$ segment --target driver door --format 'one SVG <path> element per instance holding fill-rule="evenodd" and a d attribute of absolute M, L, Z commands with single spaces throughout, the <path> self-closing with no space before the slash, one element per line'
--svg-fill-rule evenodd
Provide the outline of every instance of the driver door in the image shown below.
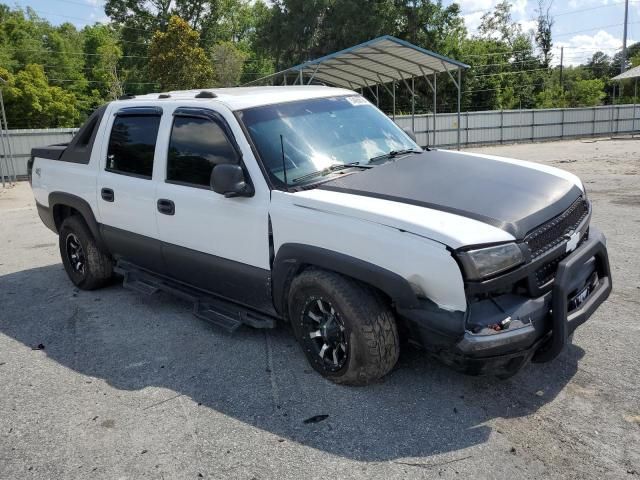
<path fill-rule="evenodd" d="M 210 190 L 210 177 L 214 166 L 225 163 L 242 164 L 243 154 L 227 121 L 220 111 L 211 108 L 191 107 L 179 107 L 167 118 L 166 131 L 170 131 L 164 156 L 165 167 L 156 191 L 156 216 L 165 264 L 170 276 L 191 285 L 259 309 L 271 311 L 272 303 L 267 287 L 269 276 L 268 210 L 269 202 L 268 190 L 258 187 L 254 196 L 227 198 Z M 250 161 L 254 161 L 251 151 L 247 148 Z"/>

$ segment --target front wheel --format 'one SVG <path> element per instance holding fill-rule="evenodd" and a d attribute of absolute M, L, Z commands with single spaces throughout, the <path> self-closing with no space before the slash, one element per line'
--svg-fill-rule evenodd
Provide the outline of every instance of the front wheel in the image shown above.
<path fill-rule="evenodd" d="M 313 269 L 304 271 L 292 281 L 289 296 L 289 313 L 294 333 L 313 368 L 325 377 L 337 383 L 355 385 L 367 384 L 387 374 L 396 364 L 399 354 L 399 339 L 394 315 L 390 308 L 374 290 L 367 286 L 336 273 Z"/>

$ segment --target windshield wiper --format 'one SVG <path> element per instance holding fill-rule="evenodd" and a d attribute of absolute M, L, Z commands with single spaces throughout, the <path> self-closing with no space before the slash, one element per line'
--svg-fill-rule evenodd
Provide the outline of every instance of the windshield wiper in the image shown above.
<path fill-rule="evenodd" d="M 337 163 L 333 164 L 323 169 L 304 175 L 293 180 L 292 182 L 295 183 L 320 176 L 325 176 L 331 173 L 346 169 L 355 167 L 360 168 L 372 168 L 372 165 L 360 165 L 360 162 L 356 161 L 357 162 L 345 163 L 347 164 Z"/>
<path fill-rule="evenodd" d="M 385 154 L 373 157 L 368 162 L 373 162 L 378 160 L 395 158 L 401 155 L 412 153 L 422 153 L 422 150 L 410 149 L 405 149 L 401 150 L 393 150 Z"/>

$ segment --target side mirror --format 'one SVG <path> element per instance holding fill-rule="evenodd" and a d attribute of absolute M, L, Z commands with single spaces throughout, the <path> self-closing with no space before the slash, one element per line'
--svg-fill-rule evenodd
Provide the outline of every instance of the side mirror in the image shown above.
<path fill-rule="evenodd" d="M 213 168 L 210 179 L 210 185 L 213 191 L 226 197 L 250 196 L 254 193 L 252 187 L 247 183 L 241 166 L 232 164 L 218 164 Z"/>
<path fill-rule="evenodd" d="M 417 142 L 417 138 L 415 133 L 412 129 L 408 128 L 403 128 L 403 130 L 416 144 Z"/>

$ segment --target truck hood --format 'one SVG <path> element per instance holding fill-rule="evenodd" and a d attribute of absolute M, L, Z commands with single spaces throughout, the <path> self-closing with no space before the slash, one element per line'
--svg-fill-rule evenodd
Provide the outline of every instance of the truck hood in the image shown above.
<path fill-rule="evenodd" d="M 426 218 L 432 216 L 434 211 L 449 214 L 438 219 L 447 219 L 446 228 L 456 228 L 451 215 L 474 221 L 459 223 L 459 228 L 469 229 L 475 226 L 481 240 L 470 243 L 521 239 L 530 231 L 563 212 L 583 193 L 580 181 L 574 176 L 561 170 L 537 164 L 503 158 L 442 150 L 432 150 L 399 158 L 367 170 L 345 174 L 322 184 L 315 189 L 316 194 L 304 195 L 311 192 L 300 192 L 302 197 L 315 198 L 313 208 L 320 208 L 319 200 L 328 209 L 341 214 L 363 215 L 366 209 L 363 197 L 370 199 L 371 210 L 366 216 L 369 221 L 372 215 L 380 217 L 378 221 L 450 244 L 467 242 L 470 235 L 441 231 L 445 226 L 441 221 L 435 225 Z M 388 202 L 422 208 L 406 210 L 401 215 L 395 207 L 396 214 L 383 207 Z M 478 222 L 506 233 L 489 235 L 487 229 L 480 228 Z M 329 193 L 342 194 L 337 202 L 331 201 Z"/>

